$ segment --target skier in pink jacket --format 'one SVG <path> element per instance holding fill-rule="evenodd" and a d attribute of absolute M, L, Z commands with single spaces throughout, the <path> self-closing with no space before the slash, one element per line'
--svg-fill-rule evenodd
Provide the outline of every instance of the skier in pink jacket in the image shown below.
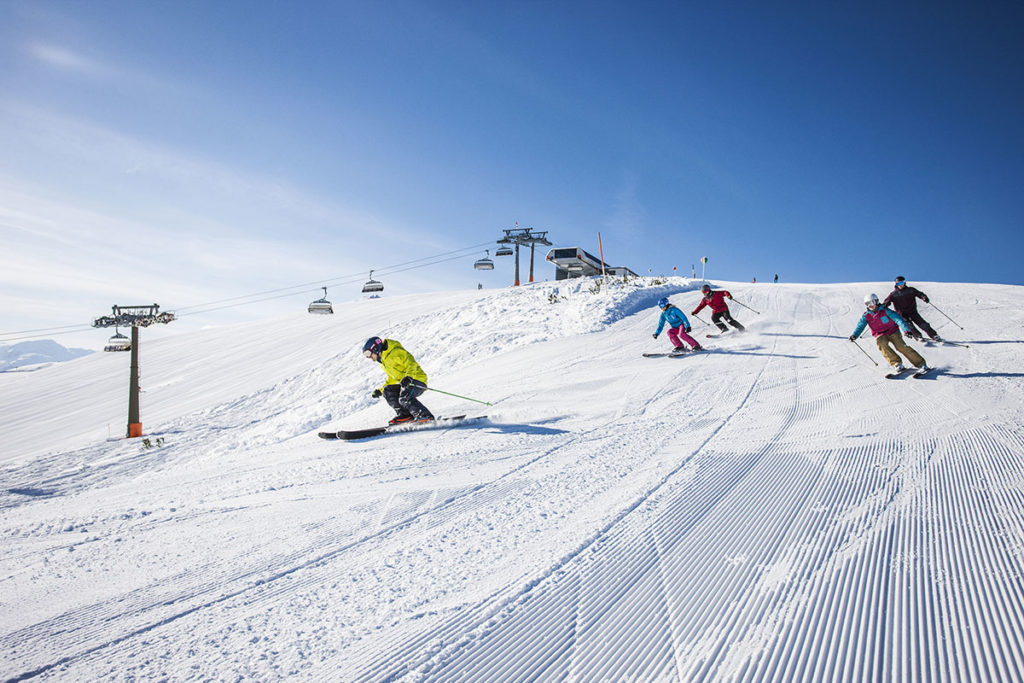
<path fill-rule="evenodd" d="M 917 374 L 923 374 L 931 369 L 927 365 L 924 358 L 904 341 L 901 330 L 906 333 L 909 329 L 903 318 L 895 312 L 880 304 L 877 295 L 873 293 L 865 297 L 864 302 L 867 309 L 849 339 L 854 342 L 866 328 L 870 328 L 879 349 L 896 373 L 903 372 L 905 368 L 900 357 L 896 352 L 902 353 L 918 370 Z"/>

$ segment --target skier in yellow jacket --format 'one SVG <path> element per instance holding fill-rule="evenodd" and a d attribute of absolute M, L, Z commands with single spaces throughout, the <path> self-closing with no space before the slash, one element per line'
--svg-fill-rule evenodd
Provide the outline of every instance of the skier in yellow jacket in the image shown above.
<path fill-rule="evenodd" d="M 365 356 L 380 363 L 387 376 L 385 383 L 371 394 L 375 398 L 383 397 L 396 412 L 396 416 L 388 422 L 393 425 L 408 422 L 428 422 L 434 420 L 434 416 L 417 398 L 427 390 L 427 376 L 411 354 L 395 340 L 378 337 L 370 337 L 363 346 L 363 352 Z"/>

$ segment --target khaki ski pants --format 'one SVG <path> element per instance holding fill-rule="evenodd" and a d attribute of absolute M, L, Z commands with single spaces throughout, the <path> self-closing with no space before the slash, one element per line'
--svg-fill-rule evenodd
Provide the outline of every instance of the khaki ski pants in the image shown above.
<path fill-rule="evenodd" d="M 884 335 L 876 337 L 876 343 L 883 356 L 894 367 L 902 362 L 897 351 L 907 358 L 908 361 L 916 367 L 921 367 L 925 365 L 925 361 L 919 353 L 906 344 L 902 335 L 899 331 Z M 890 347 L 890 343 L 895 349 L 895 351 Z"/>

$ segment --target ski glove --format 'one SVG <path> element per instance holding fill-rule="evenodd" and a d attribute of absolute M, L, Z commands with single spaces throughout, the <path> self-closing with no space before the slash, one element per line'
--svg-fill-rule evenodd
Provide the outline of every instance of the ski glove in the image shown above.
<path fill-rule="evenodd" d="M 856 337 L 852 335 L 849 338 L 850 341 L 853 342 L 856 340 Z"/>
<path fill-rule="evenodd" d="M 378 388 L 379 389 L 375 389 L 372 393 L 371 396 L 376 399 L 381 397 L 382 395 L 382 391 Z"/>
<path fill-rule="evenodd" d="M 411 376 L 406 375 L 408 376 L 403 377 L 400 383 L 403 388 L 404 388 L 408 387 L 412 380 Z"/>
<path fill-rule="evenodd" d="M 656 334 L 658 333 L 652 334 L 652 336 L 655 340 L 656 339 L 658 338 L 658 334 Z"/>
<path fill-rule="evenodd" d="M 688 334 L 691 332 L 691 327 L 688 326 L 684 328 L 684 332 Z"/>

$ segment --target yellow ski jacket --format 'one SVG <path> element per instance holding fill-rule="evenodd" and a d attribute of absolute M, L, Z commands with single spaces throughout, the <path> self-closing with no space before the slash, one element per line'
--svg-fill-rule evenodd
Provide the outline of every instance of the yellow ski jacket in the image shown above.
<path fill-rule="evenodd" d="M 387 376 L 385 383 L 381 387 L 381 391 L 386 385 L 398 384 L 406 375 L 427 384 L 427 376 L 411 354 L 397 341 L 390 339 L 385 339 L 386 347 L 381 354 L 380 363 Z"/>

